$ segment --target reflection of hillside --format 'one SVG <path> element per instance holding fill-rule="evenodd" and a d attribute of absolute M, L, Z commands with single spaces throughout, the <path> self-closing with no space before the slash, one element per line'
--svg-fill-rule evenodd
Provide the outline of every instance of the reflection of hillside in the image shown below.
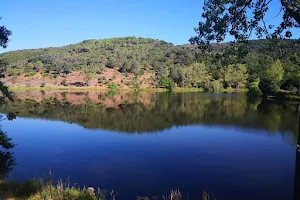
<path fill-rule="evenodd" d="M 39 92 L 33 92 L 29 93 L 16 93 L 15 102 L 9 103 L 5 106 L 0 106 L 0 112 L 19 111 L 19 116 L 26 117 L 50 119 L 76 123 L 87 128 L 97 128 L 122 131 L 127 132 L 153 132 L 176 126 L 195 124 L 222 125 L 228 125 L 258 129 L 265 129 L 272 133 L 279 130 L 283 133 L 296 133 L 297 129 L 296 118 L 297 120 L 296 106 L 292 104 L 261 103 L 260 101 L 248 102 L 245 96 L 237 95 L 212 95 L 196 93 L 177 93 L 173 94 L 163 93 L 136 93 L 130 92 L 117 94 L 109 93 L 87 92 L 45 92 L 44 94 Z"/>
<path fill-rule="evenodd" d="M 15 93 L 15 99 L 20 100 L 34 100 L 38 103 L 42 103 L 46 100 L 51 100 L 62 101 L 67 102 L 73 104 L 82 104 L 97 103 L 102 105 L 106 107 L 117 107 L 119 104 L 128 103 L 140 102 L 146 105 L 150 104 L 152 102 L 151 98 L 152 94 L 147 92 L 139 93 L 138 94 L 134 92 L 130 91 L 120 93 L 116 93 L 116 91 L 104 92 L 93 92 L 79 91 L 67 92 L 49 91 L 45 92 L 37 91 L 32 91 L 30 92 L 21 92 Z"/>

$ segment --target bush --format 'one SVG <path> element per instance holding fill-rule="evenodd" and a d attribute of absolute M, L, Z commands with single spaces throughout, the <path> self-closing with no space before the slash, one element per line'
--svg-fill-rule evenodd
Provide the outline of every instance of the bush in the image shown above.
<path fill-rule="evenodd" d="M 167 91 L 173 91 L 174 89 L 174 84 L 172 80 L 168 77 L 162 77 L 158 84 L 158 86 L 161 88 L 165 88 L 169 90 Z"/>
<path fill-rule="evenodd" d="M 262 92 L 259 87 L 259 82 L 257 81 L 253 82 L 251 82 L 249 86 L 249 88 L 248 95 L 251 96 L 255 97 L 255 96 L 257 97 L 262 95 Z"/>
<path fill-rule="evenodd" d="M 289 89 L 288 87 L 288 91 L 289 91 L 293 94 L 297 94 L 298 93 L 298 89 L 292 85 L 290 85 Z"/>
<path fill-rule="evenodd" d="M 61 83 L 61 85 L 66 86 L 68 86 L 68 82 L 67 84 L 66 79 L 64 79 Z"/>
<path fill-rule="evenodd" d="M 51 78 L 51 75 L 50 74 L 45 72 L 45 73 L 41 75 L 46 78 L 47 77 Z"/>
<path fill-rule="evenodd" d="M 36 75 L 36 72 L 30 72 L 28 73 L 27 73 L 23 76 L 28 77 Z"/>
<path fill-rule="evenodd" d="M 45 87 L 46 84 L 44 82 L 42 83 L 41 83 L 40 87 L 43 87 L 41 88 Z"/>
<path fill-rule="evenodd" d="M 106 78 L 103 76 L 99 78 L 98 79 L 98 83 L 105 83 L 106 82 Z"/>
<path fill-rule="evenodd" d="M 20 75 L 25 71 L 22 69 L 12 68 L 8 68 L 10 69 L 7 69 L 7 75 L 10 76 Z"/>
<path fill-rule="evenodd" d="M 217 93 L 222 91 L 223 90 L 223 86 L 221 82 L 218 80 L 214 80 L 211 82 L 210 89 L 211 91 L 216 92 L 217 92 Z"/>
<path fill-rule="evenodd" d="M 110 83 L 108 87 L 110 89 L 117 89 L 118 88 L 118 84 L 114 83 Z"/>
<path fill-rule="evenodd" d="M 111 60 L 107 62 L 106 67 L 113 69 L 115 66 L 115 62 Z"/>

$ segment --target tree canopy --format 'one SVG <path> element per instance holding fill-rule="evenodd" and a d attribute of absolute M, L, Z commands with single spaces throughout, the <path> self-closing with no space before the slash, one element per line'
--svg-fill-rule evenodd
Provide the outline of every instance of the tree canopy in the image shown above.
<path fill-rule="evenodd" d="M 6 48 L 9 40 L 9 36 L 13 33 L 11 31 L 4 26 L 0 26 L 0 47 Z M 0 19 L 1 21 L 1 16 Z"/>
<path fill-rule="evenodd" d="M 5 48 L 7 47 L 7 44 L 9 40 L 9 36 L 13 33 L 4 26 L 0 26 L 0 47 Z M 7 97 L 12 100 L 12 97 L 7 87 L 0 81 L 0 90 L 3 95 L 3 97 L 0 97 L 0 101 L 4 100 L 2 99 L 6 97 Z M 1 70 L 0 68 L 0 78 L 2 78 L 5 76 L 2 74 L 4 70 L 3 71 L 3 67 Z M 5 61 L 0 61 L 0 66 L 5 64 Z M 1 16 L 0 19 L 1 21 Z"/>
<path fill-rule="evenodd" d="M 237 0 L 205 0 L 202 15 L 203 19 L 195 29 L 197 36 L 191 38 L 190 42 L 194 44 L 208 44 L 213 41 L 220 42 L 224 40 L 228 34 L 234 37 L 236 41 L 248 40 L 253 33 L 260 39 L 265 38 L 269 39 L 272 38 L 291 38 L 292 34 L 291 29 L 300 27 L 300 0 Z M 274 24 L 274 18 L 281 18 L 280 23 Z M 270 16 L 270 9 L 275 11 L 271 13 L 279 13 L 272 16 Z"/>

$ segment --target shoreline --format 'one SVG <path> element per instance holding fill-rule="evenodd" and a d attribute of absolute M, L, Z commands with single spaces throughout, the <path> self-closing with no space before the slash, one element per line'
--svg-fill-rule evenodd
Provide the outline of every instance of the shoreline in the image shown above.
<path fill-rule="evenodd" d="M 31 91 L 101 91 L 105 92 L 110 91 L 136 91 L 155 92 L 168 92 L 168 89 L 164 88 L 119 88 L 113 89 L 105 87 L 33 87 L 19 86 L 21 87 L 11 86 L 13 87 L 9 87 L 9 90 L 13 92 L 19 92 L 26 91 L 30 92 Z M 179 88 L 174 88 L 173 92 L 203 92 L 205 91 L 201 88 L 181 88 L 177 87 Z"/>

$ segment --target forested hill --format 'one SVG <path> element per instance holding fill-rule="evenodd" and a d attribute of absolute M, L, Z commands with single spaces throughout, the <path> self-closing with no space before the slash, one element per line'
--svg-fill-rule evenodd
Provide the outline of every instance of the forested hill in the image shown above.
<path fill-rule="evenodd" d="M 300 40 L 281 40 L 272 43 L 266 40 L 249 41 L 243 48 L 230 48 L 230 43 L 214 44 L 212 50 L 208 52 L 202 52 L 196 46 L 188 45 L 174 46 L 173 44 L 158 40 L 144 38 L 127 37 L 99 40 L 88 40 L 75 44 L 62 47 L 21 50 L 0 54 L 0 63 L 6 77 L 4 81 L 9 85 L 38 86 L 90 86 L 113 87 L 169 87 L 173 85 L 184 87 L 201 87 L 205 89 L 217 91 L 223 88 L 245 86 L 251 82 L 264 79 L 268 69 L 283 67 L 283 77 L 280 81 L 280 86 L 284 89 L 292 89 L 298 87 L 298 74 L 300 74 Z"/>

